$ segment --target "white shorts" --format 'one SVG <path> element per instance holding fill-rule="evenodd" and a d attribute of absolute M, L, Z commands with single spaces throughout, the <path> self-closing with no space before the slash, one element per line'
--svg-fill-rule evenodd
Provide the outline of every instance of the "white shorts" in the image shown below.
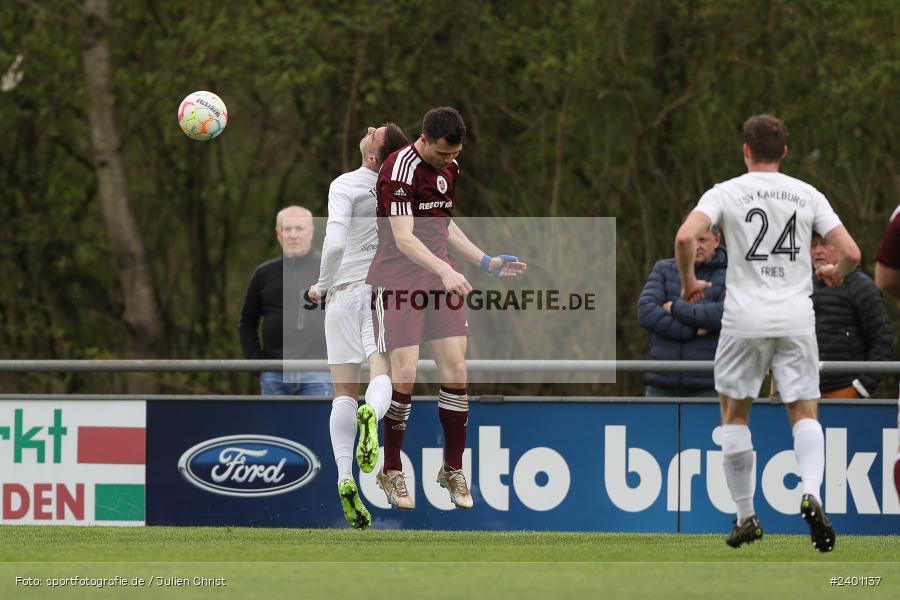
<path fill-rule="evenodd" d="M 820 399 L 819 380 L 819 358 L 816 334 L 786 337 L 766 338 L 751 338 L 735 337 L 721 333 L 716 354 L 714 373 L 716 391 L 735 399 L 756 398 L 767 370 L 771 367 L 782 403 L 791 403 L 797 400 Z"/>
<path fill-rule="evenodd" d="M 371 286 L 364 283 L 355 283 L 329 291 L 326 304 L 325 327 L 328 364 L 365 364 L 369 356 L 376 351 L 376 347 L 372 323 L 371 302 Z"/>

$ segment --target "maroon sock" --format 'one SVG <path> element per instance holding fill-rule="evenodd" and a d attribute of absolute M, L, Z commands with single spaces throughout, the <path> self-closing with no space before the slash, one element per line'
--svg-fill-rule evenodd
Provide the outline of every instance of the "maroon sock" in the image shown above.
<path fill-rule="evenodd" d="M 411 408 L 411 395 L 393 390 L 391 405 L 384 418 L 384 458 L 383 471 L 394 470 L 402 471 L 401 456 L 401 451 L 403 444 L 405 431 Z"/>
<path fill-rule="evenodd" d="M 462 459 L 466 444 L 468 413 L 468 396 L 465 388 L 457 389 L 441 386 L 439 398 L 439 416 L 445 437 L 444 460 L 447 466 L 454 470 L 462 469 Z"/>
<path fill-rule="evenodd" d="M 900 458 L 898 458 L 895 463 L 894 468 L 894 479 L 895 487 L 897 491 L 899 498 L 900 496 Z"/>

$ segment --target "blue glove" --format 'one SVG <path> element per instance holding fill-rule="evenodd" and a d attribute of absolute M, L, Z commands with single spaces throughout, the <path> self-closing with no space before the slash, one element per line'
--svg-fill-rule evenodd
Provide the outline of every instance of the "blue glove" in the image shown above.
<path fill-rule="evenodd" d="M 502 261 L 500 266 L 493 269 L 489 270 L 489 265 L 492 258 L 486 255 L 481 259 L 481 269 L 486 272 L 495 277 L 498 277 L 504 265 L 509 262 L 518 262 L 518 257 L 516 256 L 503 254 L 498 256 Z"/>

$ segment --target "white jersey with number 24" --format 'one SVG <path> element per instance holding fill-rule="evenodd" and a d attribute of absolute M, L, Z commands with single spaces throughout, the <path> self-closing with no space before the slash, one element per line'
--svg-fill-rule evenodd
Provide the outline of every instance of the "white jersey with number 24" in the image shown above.
<path fill-rule="evenodd" d="M 809 184 L 781 173 L 754 171 L 716 185 L 702 196 L 696 208 L 721 228 L 727 245 L 729 259 L 726 277 L 726 294 L 722 327 L 722 332 L 735 337 L 781 337 L 815 334 L 815 319 L 811 296 L 813 290 L 810 249 L 813 230 L 823 236 L 842 223 L 825 196 Z"/>

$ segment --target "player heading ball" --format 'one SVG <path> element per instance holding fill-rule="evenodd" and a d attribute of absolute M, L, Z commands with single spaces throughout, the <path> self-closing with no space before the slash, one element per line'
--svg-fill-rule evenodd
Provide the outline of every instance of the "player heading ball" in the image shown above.
<path fill-rule="evenodd" d="M 457 158 L 462 150 L 466 134 L 465 124 L 457 109 L 446 106 L 430 110 L 424 115 L 420 137 L 391 155 L 383 163 L 376 186 L 379 244 L 366 280 L 377 293 L 373 321 L 378 349 L 389 354 L 393 390 L 391 407 L 384 419 L 384 468 L 375 478 L 393 507 L 408 510 L 414 507 L 404 481 L 400 457 L 406 425 L 411 409 L 411 395 L 415 378 L 420 345 L 426 343 L 437 365 L 440 379 L 439 414 L 445 438 L 444 462 L 437 475 L 438 483 L 449 491 L 451 500 L 457 508 L 472 508 L 473 500 L 461 467 L 468 419 L 468 399 L 465 355 L 469 330 L 465 309 L 431 306 L 424 310 L 414 310 L 411 303 L 394 304 L 385 300 L 400 291 L 408 293 L 439 291 L 464 296 L 472 292 L 472 285 L 455 269 L 456 263 L 450 252 L 498 277 L 515 276 L 525 271 L 526 265 L 511 255 L 488 256 L 466 236 L 453 220 L 453 209 L 460 203 L 455 193 L 460 171 Z"/>

